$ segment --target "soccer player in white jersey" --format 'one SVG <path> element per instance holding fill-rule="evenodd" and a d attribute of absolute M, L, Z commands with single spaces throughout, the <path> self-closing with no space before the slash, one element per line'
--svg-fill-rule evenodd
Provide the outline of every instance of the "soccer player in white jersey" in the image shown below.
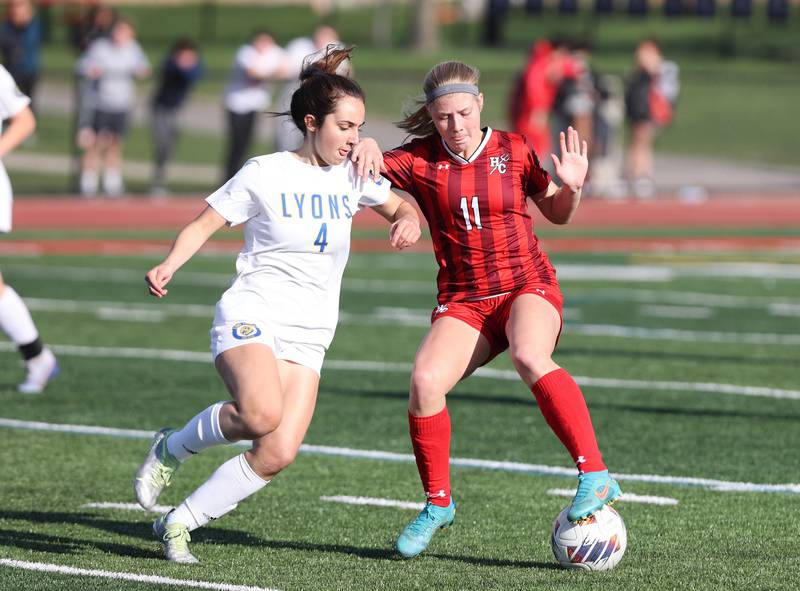
<path fill-rule="evenodd" d="M 30 394 L 40 393 L 46 385 L 59 371 L 56 359 L 52 352 L 43 345 L 37 329 L 25 304 L 13 288 L 5 283 L 0 274 L 0 329 L 17 345 L 26 365 L 27 373 L 25 381 L 18 386 L 18 392 Z M 30 135 L 35 129 L 36 121 L 30 106 L 30 99 L 20 91 L 9 73 L 4 67 L 0 65 L 0 118 L 11 122 L 0 138 L 0 158 L 9 153 Z M 7 233 L 11 231 L 12 221 L 12 188 L 4 167 L 0 161 L 0 233 Z"/>
<path fill-rule="evenodd" d="M 371 207 L 390 222 L 390 245 L 400 250 L 416 242 L 421 234 L 416 209 L 389 190 L 389 183 L 380 177 L 360 178 L 348 156 L 357 139 L 365 117 L 364 94 L 354 80 L 335 74 L 336 67 L 349 56 L 349 49 L 333 50 L 301 73 L 301 86 L 292 96 L 290 116 L 304 135 L 304 143 L 296 152 L 280 152 L 250 159 L 234 177 L 206 199 L 208 207 L 180 232 L 166 260 L 146 274 L 150 294 L 162 298 L 173 275 L 221 226 L 244 223 L 244 246 L 237 259 L 237 277 L 218 303 L 211 333 L 211 347 L 217 369 L 234 400 L 212 404 L 178 430 L 160 430 L 133 483 L 138 503 L 150 509 L 181 463 L 210 447 L 252 439 L 252 449 L 225 462 L 178 507 L 155 521 L 153 531 L 163 544 L 167 559 L 184 563 L 198 562 L 189 550 L 190 532 L 234 509 L 239 502 L 263 488 L 278 473 L 293 462 L 312 418 L 324 355 L 332 339 L 337 322 L 341 279 L 348 256 L 352 218 L 363 206 Z"/>

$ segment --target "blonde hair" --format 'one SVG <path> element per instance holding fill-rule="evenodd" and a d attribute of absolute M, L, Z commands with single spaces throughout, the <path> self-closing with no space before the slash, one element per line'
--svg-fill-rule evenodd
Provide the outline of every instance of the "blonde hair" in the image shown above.
<path fill-rule="evenodd" d="M 449 84 L 469 84 L 477 86 L 480 75 L 479 70 L 460 61 L 446 61 L 438 64 L 431 69 L 426 76 L 423 83 L 423 91 L 426 98 L 436 89 Z M 411 107 L 413 111 L 404 113 L 404 119 L 396 123 L 397 127 L 405 131 L 410 135 L 422 137 L 436 133 L 435 125 L 429 113 L 427 100 L 423 97 L 415 100 L 415 107 Z"/>

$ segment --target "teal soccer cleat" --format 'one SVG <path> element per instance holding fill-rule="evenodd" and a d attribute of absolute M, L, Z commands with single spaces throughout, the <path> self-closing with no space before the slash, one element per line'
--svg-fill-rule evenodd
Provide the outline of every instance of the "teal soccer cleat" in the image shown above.
<path fill-rule="evenodd" d="M 448 507 L 441 507 L 428 502 L 418 516 L 407 526 L 403 529 L 396 542 L 396 548 L 399 554 L 406 558 L 411 558 L 418 555 L 427 547 L 436 531 L 450 526 L 454 522 L 456 506 L 452 498 Z"/>
<path fill-rule="evenodd" d="M 579 522 L 586 519 L 598 511 L 605 505 L 610 505 L 620 497 L 621 491 L 619 484 L 609 475 L 607 470 L 581 473 L 579 477 L 578 487 L 567 516 L 570 522 Z"/>

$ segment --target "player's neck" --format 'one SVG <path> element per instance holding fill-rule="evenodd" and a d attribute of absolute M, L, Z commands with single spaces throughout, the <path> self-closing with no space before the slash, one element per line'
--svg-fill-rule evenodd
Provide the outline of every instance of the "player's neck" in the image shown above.
<path fill-rule="evenodd" d="M 292 153 L 301 161 L 312 166 L 323 167 L 329 166 L 312 147 L 306 141 L 300 148 Z"/>

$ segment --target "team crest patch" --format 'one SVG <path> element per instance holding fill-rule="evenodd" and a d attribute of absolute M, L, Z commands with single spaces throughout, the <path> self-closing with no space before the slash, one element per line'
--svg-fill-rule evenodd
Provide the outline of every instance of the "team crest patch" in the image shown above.
<path fill-rule="evenodd" d="M 261 329 L 254 324 L 241 322 L 234 325 L 232 329 L 233 337 L 239 340 L 245 340 L 257 337 L 261 335 Z"/>

